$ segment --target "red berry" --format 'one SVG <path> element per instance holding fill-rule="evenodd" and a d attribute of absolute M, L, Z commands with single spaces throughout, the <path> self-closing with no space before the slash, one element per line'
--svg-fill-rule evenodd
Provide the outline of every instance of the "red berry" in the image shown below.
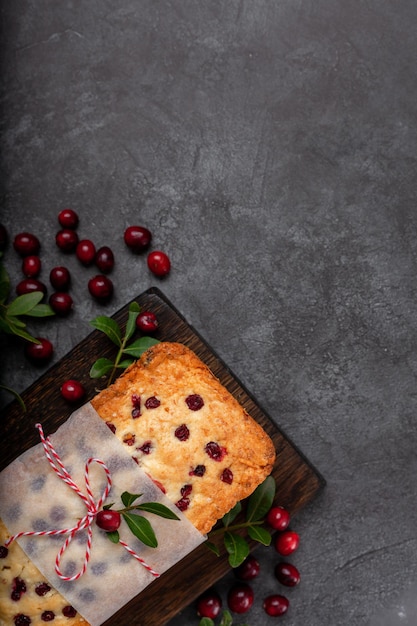
<path fill-rule="evenodd" d="M 280 506 L 272 507 L 268 513 L 266 520 L 267 522 L 273 529 L 281 531 L 285 530 L 288 526 L 290 522 L 290 515 L 287 510 Z"/>
<path fill-rule="evenodd" d="M 14 239 L 14 249 L 23 257 L 31 255 L 37 255 L 40 249 L 40 243 L 37 237 L 32 234 L 27 232 L 23 232 L 16 235 Z"/>
<path fill-rule="evenodd" d="M 68 290 L 71 282 L 71 278 L 69 270 L 65 267 L 59 266 L 53 268 L 50 272 L 50 281 L 55 290 L 64 291 Z"/>
<path fill-rule="evenodd" d="M 227 453 L 226 447 L 221 446 L 216 442 L 211 441 L 206 444 L 204 449 L 210 458 L 217 462 L 221 462 Z"/>
<path fill-rule="evenodd" d="M 235 576 L 241 580 L 245 581 L 254 579 L 259 575 L 260 569 L 260 565 L 257 559 L 253 555 L 249 555 L 241 565 L 234 569 Z"/>
<path fill-rule="evenodd" d="M 0 224 L 0 251 L 4 251 L 6 247 L 8 240 L 8 235 L 7 230 L 3 224 Z"/>
<path fill-rule="evenodd" d="M 36 337 L 39 343 L 28 342 L 25 347 L 25 354 L 28 359 L 35 363 L 41 365 L 45 364 L 52 358 L 53 354 L 53 345 L 48 339 L 40 337 Z"/>
<path fill-rule="evenodd" d="M 35 255 L 31 255 L 24 258 L 22 264 L 22 271 L 25 276 L 29 278 L 36 278 L 39 274 L 41 270 L 41 261 L 39 257 Z"/>
<path fill-rule="evenodd" d="M 99 527 L 107 532 L 112 532 L 116 531 L 119 527 L 121 523 L 121 514 L 117 511 L 108 509 L 99 511 L 96 517 L 96 523 Z"/>
<path fill-rule="evenodd" d="M 76 247 L 76 255 L 78 259 L 82 264 L 86 266 L 91 265 L 95 259 L 96 253 L 96 249 L 94 244 L 91 240 L 86 239 L 79 241 Z"/>
<path fill-rule="evenodd" d="M 281 616 L 285 614 L 288 610 L 289 606 L 289 600 L 285 597 L 278 594 L 273 594 L 264 599 L 263 603 L 263 607 L 265 611 L 269 616 L 274 617 Z"/>
<path fill-rule="evenodd" d="M 102 275 L 97 275 L 90 279 L 88 283 L 88 288 L 90 293 L 93 297 L 99 301 L 104 302 L 110 299 L 113 293 L 113 284 L 111 280 L 106 276 Z"/>
<path fill-rule="evenodd" d="M 19 282 L 16 288 L 16 292 L 19 296 L 22 295 L 32 293 L 36 291 L 41 291 L 45 295 L 47 291 L 46 286 L 40 281 L 36 279 L 32 278 L 28 278 Z"/>
<path fill-rule="evenodd" d="M 61 316 L 65 316 L 69 314 L 72 308 L 73 304 L 73 300 L 71 296 L 67 293 L 63 292 L 56 292 L 51 295 L 49 299 L 49 303 L 51 307 L 56 314 Z"/>
<path fill-rule="evenodd" d="M 253 603 L 254 599 L 254 594 L 252 589 L 248 584 L 243 583 L 234 586 L 229 590 L 227 598 L 228 605 L 231 611 L 241 614 L 247 612 L 251 607 Z"/>
<path fill-rule="evenodd" d="M 98 268 L 102 273 L 106 274 L 111 272 L 114 266 L 114 256 L 112 250 L 106 246 L 102 246 L 97 252 L 95 258 L 95 262 Z"/>
<path fill-rule="evenodd" d="M 296 532 L 288 530 L 278 534 L 275 540 L 275 547 L 278 553 L 284 556 L 286 556 L 294 552 L 298 548 L 299 544 L 299 536 Z"/>
<path fill-rule="evenodd" d="M 83 385 L 78 381 L 74 379 L 69 379 L 64 382 L 61 387 L 61 393 L 65 400 L 71 403 L 76 403 L 83 399 L 85 395 L 85 389 Z"/>
<path fill-rule="evenodd" d="M 154 251 L 148 254 L 147 262 L 149 270 L 154 274 L 159 277 L 163 277 L 167 275 L 170 271 L 171 266 L 169 258 L 164 252 L 160 251 Z"/>
<path fill-rule="evenodd" d="M 156 331 L 159 325 L 156 316 L 153 312 L 149 311 L 143 311 L 137 316 L 136 321 L 136 326 L 142 331 L 147 333 L 151 333 Z"/>
<path fill-rule="evenodd" d="M 152 234 L 147 228 L 139 226 L 130 226 L 125 230 L 124 235 L 124 240 L 127 246 L 135 253 L 140 253 L 148 249 L 150 244 L 152 240 Z"/>
<path fill-rule="evenodd" d="M 68 618 L 71 618 L 76 616 L 77 612 L 75 608 L 70 605 L 66 605 L 62 610 L 63 615 Z"/>
<path fill-rule="evenodd" d="M 280 583 L 284 585 L 289 587 L 293 587 L 300 583 L 300 574 L 297 568 L 293 565 L 285 562 L 281 562 L 276 565 L 274 572 L 277 579 Z"/>
<path fill-rule="evenodd" d="M 63 252 L 67 253 L 74 252 L 77 246 L 79 240 L 77 234 L 74 230 L 68 229 L 63 229 L 56 234 L 56 244 Z"/>
<path fill-rule="evenodd" d="M 199 598 L 197 602 L 197 613 L 199 617 L 205 617 L 215 619 L 219 614 L 222 606 L 222 602 L 219 594 L 214 591 L 208 591 Z"/>
<path fill-rule="evenodd" d="M 58 215 L 58 219 L 59 223 L 63 228 L 68 229 L 76 229 L 78 225 L 79 221 L 78 215 L 74 210 L 70 209 L 63 209 Z"/>

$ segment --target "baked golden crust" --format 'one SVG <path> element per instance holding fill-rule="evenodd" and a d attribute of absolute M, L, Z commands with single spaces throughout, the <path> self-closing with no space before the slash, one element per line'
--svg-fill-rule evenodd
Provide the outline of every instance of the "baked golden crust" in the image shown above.
<path fill-rule="evenodd" d="M 54 615 L 53 626 L 89 626 L 88 622 L 77 613 L 74 617 L 67 617 L 61 612 L 69 604 L 58 591 L 52 587 L 43 595 L 38 595 L 35 590 L 41 584 L 46 582 L 45 578 L 25 553 L 16 541 L 9 545 L 7 556 L 0 558 L 0 626 L 14 626 L 16 615 L 25 615 L 29 617 L 31 626 L 40 626 L 46 623 L 41 616 L 46 611 L 52 611 Z M 15 579 L 23 581 L 26 589 L 16 601 L 11 598 L 12 591 L 15 586 Z M 0 518 L 0 546 L 4 546 L 5 542 L 11 535 Z"/>
<path fill-rule="evenodd" d="M 179 343 L 160 342 L 148 350 L 111 386 L 98 394 L 91 402 L 96 411 L 124 444 L 134 459 L 163 489 L 168 497 L 177 504 L 191 522 L 200 532 L 205 533 L 239 501 L 246 497 L 271 473 L 275 457 L 273 442 L 259 424 L 249 415 L 206 366 L 190 349 Z"/>

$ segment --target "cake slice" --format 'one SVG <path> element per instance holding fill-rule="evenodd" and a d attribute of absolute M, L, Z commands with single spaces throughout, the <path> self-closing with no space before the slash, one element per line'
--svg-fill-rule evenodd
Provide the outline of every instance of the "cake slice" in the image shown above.
<path fill-rule="evenodd" d="M 98 394 L 91 402 L 96 411 L 123 444 L 136 462 L 160 487 L 201 533 L 208 533 L 215 523 L 239 501 L 250 495 L 254 490 L 271 472 L 275 458 L 275 451 L 272 441 L 259 424 L 252 418 L 198 357 L 187 347 L 178 343 L 162 342 L 150 348 L 109 387 Z"/>

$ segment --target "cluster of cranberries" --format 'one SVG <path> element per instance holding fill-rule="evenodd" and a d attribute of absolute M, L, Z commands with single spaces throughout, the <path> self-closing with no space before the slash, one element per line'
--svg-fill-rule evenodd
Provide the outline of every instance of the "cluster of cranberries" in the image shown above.
<path fill-rule="evenodd" d="M 66 255 L 73 254 L 84 267 L 95 266 L 99 272 L 88 280 L 88 290 L 92 297 L 100 303 L 106 303 L 111 299 L 114 290 L 113 283 L 109 276 L 115 264 L 114 254 L 109 246 L 97 247 L 92 240 L 80 238 L 78 233 L 79 219 L 78 214 L 73 210 L 68 208 L 60 211 L 58 215 L 59 229 L 55 237 L 56 246 Z M 13 246 L 22 259 L 22 272 L 24 277 L 16 287 L 17 296 L 38 291 L 47 296 L 47 285 L 39 279 L 42 269 L 42 261 L 40 255 L 41 245 L 39 240 L 32 232 L 21 232 L 14 237 Z M 73 307 L 73 299 L 69 292 L 71 284 L 71 275 L 68 268 L 63 265 L 51 268 L 49 275 L 49 281 L 54 291 L 49 298 L 49 304 L 57 316 L 64 317 L 69 315 Z M 147 228 L 140 226 L 129 226 L 124 233 L 124 240 L 126 245 L 133 253 L 138 254 L 150 249 L 152 234 Z M 41 365 L 47 364 L 53 356 L 54 348 L 50 340 L 44 337 L 37 337 L 38 343 L 27 342 L 24 353 L 31 362 Z M 166 276 L 170 270 L 170 260 L 164 252 L 157 250 L 148 253 L 147 261 L 149 269 L 158 277 Z M 84 397 L 85 391 L 81 383 L 75 380 L 68 380 L 62 385 L 61 392 L 64 398 L 70 402 L 78 402 Z M 158 322 L 154 312 L 144 311 L 139 314 L 136 324 L 142 332 L 151 333 L 157 330 Z M 6 228 L 0 224 L 0 250 L 4 250 L 7 244 L 8 236 Z"/>
<path fill-rule="evenodd" d="M 236 614 L 246 613 L 252 606 L 255 599 L 255 595 L 250 583 L 259 575 L 261 568 L 259 561 L 251 553 L 241 565 L 234 570 L 237 581 L 229 590 L 227 596 L 227 604 L 229 609 Z M 289 529 L 290 515 L 286 509 L 280 506 L 272 506 L 266 518 L 266 522 L 276 533 L 273 544 L 280 557 L 287 557 L 298 549 L 299 543 L 299 534 Z M 220 614 L 222 607 L 222 598 L 216 590 L 211 589 L 203 594 L 197 602 L 197 612 L 199 617 L 206 617 L 214 619 Z M 297 586 L 300 581 L 300 574 L 296 566 L 286 560 L 282 560 L 275 565 L 274 574 L 278 582 L 285 587 L 290 588 Z M 264 598 L 262 606 L 266 614 L 272 617 L 279 617 L 287 613 L 290 605 L 288 598 L 280 593 L 274 593 Z"/>

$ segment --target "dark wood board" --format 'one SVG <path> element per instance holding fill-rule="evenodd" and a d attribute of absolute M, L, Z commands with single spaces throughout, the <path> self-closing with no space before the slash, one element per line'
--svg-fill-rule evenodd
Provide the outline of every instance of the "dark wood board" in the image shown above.
<path fill-rule="evenodd" d="M 251 394 L 233 374 L 227 366 L 165 296 L 158 288 L 152 288 L 135 298 L 141 307 L 154 311 L 160 323 L 155 338 L 166 341 L 176 341 L 187 345 L 205 362 L 222 383 L 261 425 L 274 441 L 277 457 L 273 472 L 277 487 L 277 502 L 294 514 L 314 498 L 325 484 L 324 479 L 296 447 L 275 424 Z M 41 422 L 47 435 L 54 432 L 70 415 L 74 407 L 67 404 L 60 394 L 60 386 L 67 378 L 76 378 L 83 383 L 87 391 L 86 401 L 95 395 L 101 381 L 89 379 L 89 371 L 92 364 L 99 357 L 114 357 L 115 348 L 104 334 L 95 330 L 45 373 L 22 394 L 27 410 L 25 414 L 15 400 L 0 413 L 0 440 L 6 442 L 0 462 L 0 469 L 4 468 L 25 450 L 39 442 L 38 433 L 34 426 L 35 422 Z M 230 569 L 226 554 L 217 557 L 202 545 L 152 583 L 149 587 L 106 622 L 106 626 L 112 623 L 134 626 L 162 626 L 206 589 L 226 574 Z M 123 327 L 127 316 L 129 303 L 113 316 Z"/>

